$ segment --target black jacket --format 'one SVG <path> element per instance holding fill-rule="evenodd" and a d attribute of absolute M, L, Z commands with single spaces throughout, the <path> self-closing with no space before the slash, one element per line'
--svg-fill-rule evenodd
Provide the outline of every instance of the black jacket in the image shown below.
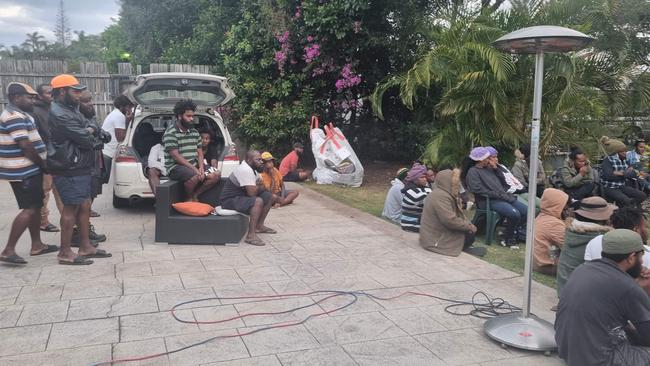
<path fill-rule="evenodd" d="M 51 170 L 52 175 L 71 176 L 75 176 L 90 175 L 94 164 L 94 159 L 95 155 L 94 148 L 96 141 L 95 137 L 86 129 L 88 123 L 78 109 L 54 101 L 51 105 L 49 117 L 49 121 L 50 143 L 54 146 L 62 146 L 68 141 L 72 143 L 78 150 L 79 154 L 77 162 L 67 169 L 63 170 Z"/>
<path fill-rule="evenodd" d="M 50 104 L 43 101 L 37 99 L 34 104 L 33 112 L 29 113 L 34 119 L 39 133 L 44 143 L 48 143 L 50 135 L 49 130 L 49 124 L 48 122 L 49 118 L 49 114 Z"/>
<path fill-rule="evenodd" d="M 469 191 L 475 195 L 477 202 L 483 200 L 482 196 L 486 196 L 492 199 L 502 200 L 511 203 L 516 201 L 517 197 L 506 190 L 502 181 L 494 170 L 488 167 L 484 168 L 473 167 L 469 169 L 466 179 Z"/>

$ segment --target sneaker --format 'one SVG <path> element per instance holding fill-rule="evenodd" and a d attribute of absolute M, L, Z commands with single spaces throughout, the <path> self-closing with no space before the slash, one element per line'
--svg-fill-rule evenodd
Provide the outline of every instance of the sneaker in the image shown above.
<path fill-rule="evenodd" d="M 71 241 L 72 247 L 79 247 L 80 241 L 80 235 L 78 230 L 76 227 L 73 229 L 73 233 Z M 95 239 L 93 239 L 92 235 L 89 235 L 90 242 L 94 247 L 98 247 L 99 240 Z"/>
<path fill-rule="evenodd" d="M 91 240 L 92 241 L 94 240 L 98 242 L 103 242 L 107 240 L 107 239 L 106 235 L 96 233 L 94 229 L 94 227 L 91 223 L 89 230 L 89 237 Z"/>
<path fill-rule="evenodd" d="M 510 248 L 511 249 L 519 249 L 519 248 L 515 239 L 513 238 L 509 239 L 501 239 L 499 243 L 501 246 Z"/>
<path fill-rule="evenodd" d="M 486 248 L 470 246 L 471 247 L 465 248 L 464 247 L 463 252 L 478 257 L 483 257 L 485 256 L 487 252 Z"/>

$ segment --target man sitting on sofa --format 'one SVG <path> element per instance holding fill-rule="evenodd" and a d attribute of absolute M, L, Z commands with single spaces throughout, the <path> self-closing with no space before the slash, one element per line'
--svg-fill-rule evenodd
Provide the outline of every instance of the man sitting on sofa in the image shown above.
<path fill-rule="evenodd" d="M 256 235 L 259 233 L 276 234 L 275 230 L 264 226 L 264 221 L 270 210 L 273 203 L 272 194 L 264 189 L 258 173 L 263 172 L 263 161 L 259 151 L 247 151 L 246 158 L 225 182 L 221 195 L 221 208 L 233 210 L 250 216 L 249 228 L 248 233 L 245 239 L 245 243 L 257 246 L 263 246 L 266 244 Z"/>
<path fill-rule="evenodd" d="M 198 202 L 198 196 L 217 184 L 220 179 L 220 174 L 207 172 L 204 162 L 201 137 L 194 127 L 194 113 L 197 106 L 190 100 L 180 100 L 174 107 L 175 123 L 168 127 L 163 136 L 163 141 L 166 170 L 170 179 L 182 182 L 188 199 Z"/>

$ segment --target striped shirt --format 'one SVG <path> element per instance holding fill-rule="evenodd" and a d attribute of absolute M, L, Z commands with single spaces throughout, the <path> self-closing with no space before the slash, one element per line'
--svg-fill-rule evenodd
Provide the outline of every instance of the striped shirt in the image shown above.
<path fill-rule="evenodd" d="M 420 227 L 420 221 L 424 203 L 424 201 L 427 196 L 432 190 L 428 187 L 421 188 L 419 187 L 415 187 L 407 190 L 404 195 L 402 202 L 402 211 L 400 223 L 403 230 L 418 232 Z"/>
<path fill-rule="evenodd" d="M 17 181 L 21 181 L 35 175 L 41 172 L 40 168 L 25 156 L 21 148 L 19 147 L 18 142 L 24 140 L 29 140 L 39 155 L 44 159 L 46 158 L 46 148 L 39 134 L 33 118 L 13 105 L 8 105 L 6 109 L 0 114 L 0 180 Z"/>
<path fill-rule="evenodd" d="M 172 157 L 170 153 L 173 150 L 178 150 L 179 154 L 191 164 L 196 166 L 198 162 L 197 150 L 202 148 L 200 133 L 194 128 L 191 128 L 184 132 L 179 129 L 175 124 L 173 124 L 168 127 L 163 136 L 163 140 L 165 164 L 165 169 L 169 172 L 178 165 Z"/>

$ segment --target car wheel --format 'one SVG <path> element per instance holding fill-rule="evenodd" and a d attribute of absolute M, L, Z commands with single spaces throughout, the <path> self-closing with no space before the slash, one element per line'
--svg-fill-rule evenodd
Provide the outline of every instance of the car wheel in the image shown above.
<path fill-rule="evenodd" d="M 127 199 L 117 197 L 114 192 L 113 197 L 113 207 L 116 208 L 124 208 L 129 207 L 129 200 Z"/>

